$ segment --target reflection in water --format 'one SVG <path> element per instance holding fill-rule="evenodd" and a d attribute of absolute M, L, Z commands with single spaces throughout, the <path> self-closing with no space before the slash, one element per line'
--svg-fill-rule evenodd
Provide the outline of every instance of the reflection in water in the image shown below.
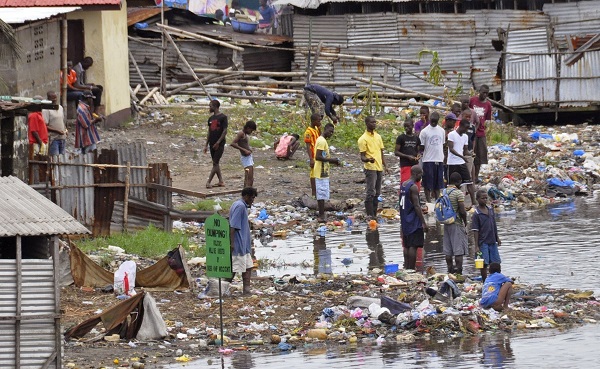
<path fill-rule="evenodd" d="M 369 258 L 368 270 L 371 270 L 375 268 L 383 269 L 385 264 L 383 245 L 380 241 L 380 236 L 379 231 L 376 227 L 376 229 L 367 229 L 365 233 L 366 240 L 367 246 L 370 251 Z"/>
<path fill-rule="evenodd" d="M 331 250 L 327 249 L 326 245 L 326 241 L 325 237 L 319 236 L 315 236 L 313 239 L 313 250 L 314 260 L 313 271 L 314 275 L 321 273 L 328 274 L 332 274 L 332 263 Z"/>
<path fill-rule="evenodd" d="M 250 352 L 246 351 L 236 351 L 232 358 L 231 359 L 231 366 L 235 369 L 250 369 L 254 367 L 254 364 L 252 359 L 252 355 Z"/>

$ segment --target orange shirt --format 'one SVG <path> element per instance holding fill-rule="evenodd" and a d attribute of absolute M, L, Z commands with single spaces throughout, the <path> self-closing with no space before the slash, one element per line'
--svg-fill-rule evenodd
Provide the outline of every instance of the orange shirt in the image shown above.
<path fill-rule="evenodd" d="M 320 129 L 317 127 L 314 128 L 309 126 L 306 130 L 304 134 L 304 142 L 308 144 L 309 144 L 310 148 L 311 148 L 310 153 L 311 151 L 311 159 L 314 158 L 314 153 L 315 155 L 314 148 L 317 140 L 321 133 L 320 134 Z"/>
<path fill-rule="evenodd" d="M 77 80 L 76 74 L 75 70 L 71 69 L 67 76 L 67 85 L 72 88 L 74 88 L 73 85 Z M 62 70 L 60 73 L 60 83 L 62 86 Z"/>

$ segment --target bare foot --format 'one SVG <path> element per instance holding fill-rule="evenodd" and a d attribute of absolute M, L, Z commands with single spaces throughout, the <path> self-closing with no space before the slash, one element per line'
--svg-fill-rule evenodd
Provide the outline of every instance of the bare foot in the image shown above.
<path fill-rule="evenodd" d="M 210 182 L 207 182 L 206 185 L 207 190 L 208 189 L 212 188 L 212 184 L 211 186 Z"/>
<path fill-rule="evenodd" d="M 225 187 L 225 183 L 221 182 L 220 182 L 215 186 L 221 187 Z"/>

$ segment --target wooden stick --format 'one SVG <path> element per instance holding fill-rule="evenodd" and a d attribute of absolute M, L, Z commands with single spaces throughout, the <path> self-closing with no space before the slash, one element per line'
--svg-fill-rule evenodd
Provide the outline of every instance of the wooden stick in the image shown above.
<path fill-rule="evenodd" d="M 296 86 L 305 86 L 305 82 L 299 81 L 285 81 L 275 80 L 271 81 L 257 80 L 245 80 L 236 79 L 232 80 L 226 80 L 222 82 L 225 84 L 237 84 L 260 85 L 273 85 Z M 319 85 L 324 86 L 330 87 L 343 86 L 356 86 L 356 82 L 318 82 Z"/>
<path fill-rule="evenodd" d="M 139 84 L 137 84 L 135 88 L 133 90 L 134 95 L 138 95 L 137 94 L 141 88 L 141 85 Z"/>
<path fill-rule="evenodd" d="M 123 229 L 126 233 L 127 232 L 128 220 L 128 208 L 129 196 L 130 182 L 130 178 L 131 166 L 129 160 L 127 163 L 127 167 L 125 177 L 125 188 L 123 206 Z"/>
<path fill-rule="evenodd" d="M 302 93 L 302 90 L 286 89 L 264 87 L 248 86 L 234 85 L 219 85 L 215 86 L 210 86 L 225 90 L 233 91 L 237 90 L 254 91 L 268 92 L 277 93 L 293 93 L 298 94 Z"/>
<path fill-rule="evenodd" d="M 211 74 L 202 78 L 201 81 L 204 83 L 212 83 L 237 76 L 236 74 L 230 75 L 224 75 L 226 76 L 220 75 Z M 198 81 L 193 81 L 185 84 L 181 84 L 171 91 L 166 93 L 167 97 L 174 95 L 189 88 L 194 87 L 198 85 Z M 232 67 L 230 67 L 225 70 L 232 70 Z"/>
<path fill-rule="evenodd" d="M 210 73 L 224 75 L 228 75 L 240 73 L 240 74 L 248 76 L 256 76 L 279 77 L 300 77 L 306 75 L 306 72 L 276 72 L 254 71 L 229 71 L 221 69 L 205 68 L 193 68 L 196 73 L 208 74 Z"/>
<path fill-rule="evenodd" d="M 326 57 L 336 57 L 342 59 L 347 59 L 364 61 L 379 62 L 386 62 L 400 64 L 407 64 L 420 65 L 420 62 L 417 60 L 397 59 L 393 58 L 375 57 L 354 55 L 338 53 L 321 52 L 320 55 Z M 296 52 L 303 54 L 307 54 L 309 52 L 297 49 L 296 48 Z"/>
<path fill-rule="evenodd" d="M 191 66 L 181 52 L 179 48 L 169 33 L 165 30 L 163 30 L 163 32 L 165 36 L 173 46 L 178 55 L 190 71 L 192 75 L 196 81 L 202 88 L 206 94 L 209 98 L 210 99 L 212 99 L 210 94 L 206 89 L 204 85 Z"/>
<path fill-rule="evenodd" d="M 144 86 L 148 92 L 149 94 L 150 90 L 143 75 L 140 70 L 136 61 L 131 51 L 129 51 L 129 56 L 134 65 L 135 68 L 138 74 L 139 75 Z"/>
<path fill-rule="evenodd" d="M 314 59 L 311 66 L 310 72 L 308 73 L 306 81 L 307 81 L 307 84 L 310 84 L 310 80 L 315 71 L 319 56 L 321 54 L 321 50 L 323 45 L 323 41 L 321 40 L 318 45 L 317 48 Z"/>
<path fill-rule="evenodd" d="M 248 95 L 248 96 L 236 94 L 224 93 L 219 93 L 217 92 L 212 94 L 214 95 L 212 96 L 227 97 L 238 99 L 254 100 L 277 101 L 294 101 L 298 98 L 294 97 L 280 97 L 264 96 L 260 96 Z M 205 96 L 202 91 L 189 91 L 185 94 Z"/>
<path fill-rule="evenodd" d="M 101 170 L 105 168 L 127 168 L 127 165 L 105 164 L 90 164 L 80 163 L 58 162 L 50 162 L 49 165 L 58 166 L 72 166 L 89 167 L 100 168 Z M 34 160 L 29 160 L 28 163 L 39 164 L 45 164 L 48 162 L 44 161 Z M 130 168 L 135 169 L 150 169 L 150 166 L 130 166 Z"/>
<path fill-rule="evenodd" d="M 138 38 L 132 37 L 133 36 L 128 36 L 128 39 L 132 41 L 137 42 L 141 44 L 162 50 L 163 49 L 161 46 L 155 45 L 149 42 L 144 41 Z"/>
<path fill-rule="evenodd" d="M 150 98 L 159 90 L 159 87 L 155 87 L 140 101 L 140 105 L 142 105 Z"/>
<path fill-rule="evenodd" d="M 423 93 L 405 88 L 398 86 L 382 83 L 383 82 L 372 81 L 368 79 L 359 77 L 350 77 L 354 80 L 365 83 L 387 88 L 398 91 L 415 94 L 421 97 L 430 98 L 443 101 L 445 99 L 442 97 L 425 93 Z M 451 104 L 456 101 L 449 99 Z"/>
<path fill-rule="evenodd" d="M 189 38 L 196 39 L 216 44 L 221 46 L 240 51 L 244 51 L 244 48 L 222 41 L 217 40 L 201 35 L 194 33 L 189 32 L 173 27 L 158 23 L 156 26 L 172 33 L 184 36 Z"/>

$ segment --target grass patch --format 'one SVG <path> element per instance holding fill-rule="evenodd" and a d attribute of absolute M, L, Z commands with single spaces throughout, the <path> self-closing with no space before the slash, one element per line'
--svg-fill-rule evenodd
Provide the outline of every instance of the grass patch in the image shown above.
<path fill-rule="evenodd" d="M 77 245 L 82 251 L 86 252 L 97 251 L 106 248 L 110 245 L 117 246 L 124 249 L 127 254 L 134 254 L 143 257 L 158 259 L 163 257 L 171 250 L 175 248 L 180 244 L 188 251 L 190 250 L 188 236 L 184 234 L 178 234 L 171 232 L 165 232 L 151 225 L 147 228 L 138 232 L 114 234 L 108 237 L 100 237 L 83 241 Z M 203 253 L 204 249 L 196 248 L 192 254 Z"/>
<path fill-rule="evenodd" d="M 189 211 L 193 210 L 204 211 L 214 211 L 214 206 L 218 203 L 212 199 L 203 199 L 197 202 L 185 203 L 178 207 L 180 210 Z M 223 200 L 217 204 L 221 206 L 224 211 L 228 211 L 234 201 L 232 200 Z"/>
<path fill-rule="evenodd" d="M 500 124 L 495 122 L 487 122 L 486 129 L 487 132 L 486 135 L 488 146 L 491 146 L 497 144 L 506 144 L 511 143 L 512 140 L 516 138 L 517 132 L 515 126 L 511 123 L 504 124 Z"/>

